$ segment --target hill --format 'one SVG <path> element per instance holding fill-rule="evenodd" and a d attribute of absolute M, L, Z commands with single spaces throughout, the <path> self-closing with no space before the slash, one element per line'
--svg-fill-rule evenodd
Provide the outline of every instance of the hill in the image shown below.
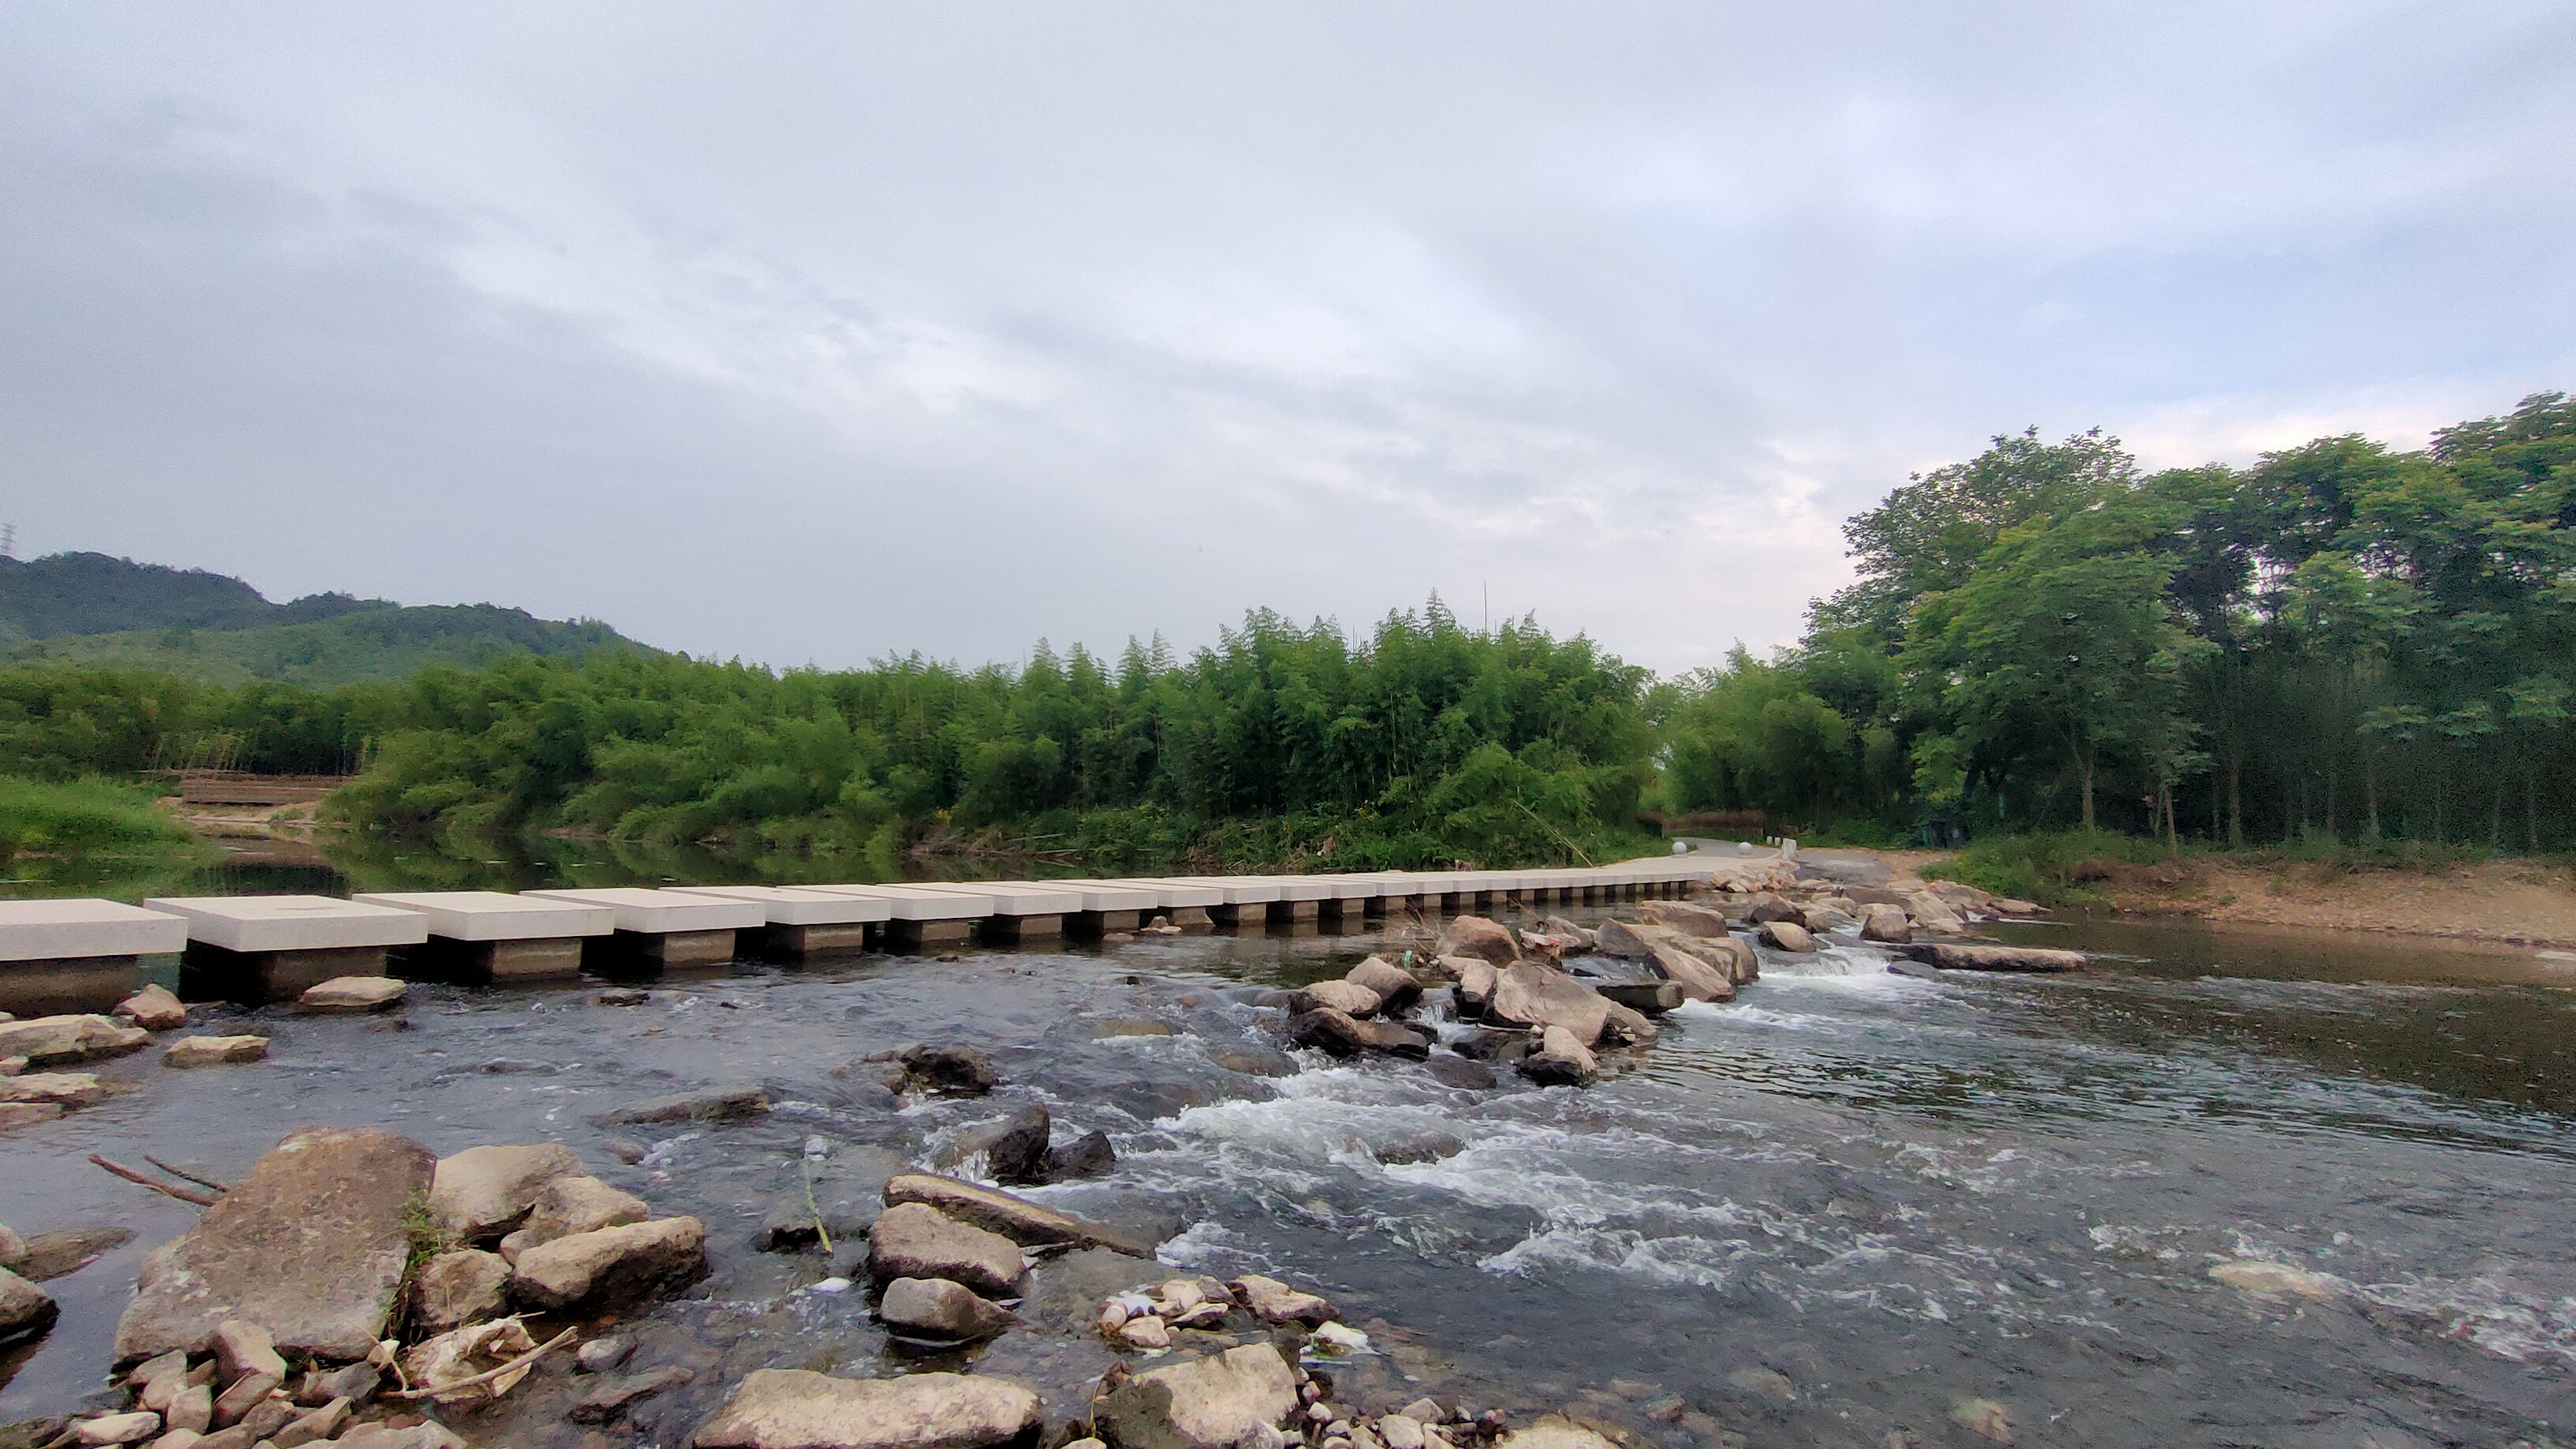
<path fill-rule="evenodd" d="M 274 604 L 242 580 L 201 570 L 185 570 L 86 553 L 69 553 L 27 561 L 0 559 L 0 658 L 19 663 L 57 662 L 156 670 L 223 685 L 260 679 L 319 687 L 367 679 L 400 679 L 432 663 L 472 667 L 518 652 L 574 659 L 605 648 L 656 653 L 595 620 L 553 621 L 494 605 L 411 606 L 326 593 Z"/>

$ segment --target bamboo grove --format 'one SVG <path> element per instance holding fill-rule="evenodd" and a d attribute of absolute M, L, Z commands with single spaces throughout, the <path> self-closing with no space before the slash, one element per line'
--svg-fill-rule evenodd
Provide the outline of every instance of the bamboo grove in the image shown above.
<path fill-rule="evenodd" d="M 2444 429 L 2419 453 L 2343 435 L 2231 466 L 2144 473 L 2113 437 L 2004 435 L 1976 458 L 1918 476 L 1845 525 L 1858 580 L 1813 606 L 1805 637 L 1765 659 L 1738 648 L 1724 667 L 1666 680 L 1524 619 L 1490 631 L 1464 628 L 1436 601 L 1357 634 L 1259 612 L 1189 657 L 1133 641 L 1114 659 L 1041 645 L 1025 666 L 963 669 L 913 656 L 846 671 L 784 671 L 623 649 L 572 661 L 525 657 L 322 691 L 259 682 L 230 690 L 161 675 L 50 665 L 0 671 L 0 774 L 53 781 L 201 766 L 357 775 L 329 805 L 351 827 L 470 847 L 545 832 L 893 874 L 911 856 L 982 840 L 1104 866 L 1288 862 L 1312 868 L 1574 860 L 1641 846 L 1639 812 L 1761 811 L 1775 831 L 1863 841 L 2088 827 L 2218 845 L 2328 837 L 2565 850 L 2576 796 L 2576 406 L 2553 392 L 2499 416 Z"/>

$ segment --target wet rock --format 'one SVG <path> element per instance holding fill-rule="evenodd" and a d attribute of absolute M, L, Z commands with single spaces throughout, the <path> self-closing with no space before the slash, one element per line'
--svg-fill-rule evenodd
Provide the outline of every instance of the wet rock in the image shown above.
<path fill-rule="evenodd" d="M 1044 1105 L 1032 1103 L 1011 1116 L 985 1146 L 988 1174 L 997 1181 L 1008 1184 L 1043 1184 L 1051 1176 L 1048 1150 L 1052 1132 L 1051 1116 Z"/>
<path fill-rule="evenodd" d="M 594 1005 L 606 1007 L 627 1007 L 645 1005 L 653 999 L 650 990 L 634 988 L 614 988 L 596 993 L 592 999 Z"/>
<path fill-rule="evenodd" d="M 368 1424 L 347 1430 L 332 1442 L 336 1449 L 467 1449 L 466 1441 L 442 1425 L 432 1421 L 395 1429 L 382 1424 Z M 209 1441 L 201 1443 L 198 1449 L 216 1449 Z M 252 1445 L 244 1444 L 238 1449 L 252 1449 Z"/>
<path fill-rule="evenodd" d="M 584 1341 L 575 1351 L 575 1364 L 577 1371 L 590 1374 L 608 1373 L 621 1365 L 635 1352 L 636 1342 L 632 1336 L 624 1334 L 610 1334 Z"/>
<path fill-rule="evenodd" d="M 1496 1023 L 1529 1027 L 1554 1025 L 1566 1028 L 1580 1044 L 1598 1040 L 1607 1017 L 1607 1001 L 1585 984 L 1558 970 L 1521 962 L 1502 969 L 1484 1016 Z"/>
<path fill-rule="evenodd" d="M 801 1251 L 820 1242 L 815 1214 L 821 1214 L 821 1229 L 839 1243 L 853 1242 L 866 1233 L 883 1208 L 883 1193 L 889 1180 L 910 1166 L 901 1155 L 875 1146 L 840 1145 L 822 1160 L 805 1159 L 790 1167 L 787 1187 L 773 1199 L 752 1242 L 759 1251 Z"/>
<path fill-rule="evenodd" d="M 1412 976 L 1382 957 L 1370 956 L 1346 973 L 1345 980 L 1374 994 L 1381 1001 L 1381 1009 L 1395 1011 L 1407 1009 L 1421 998 L 1423 990 L 1421 983 Z"/>
<path fill-rule="evenodd" d="M 1370 1141 L 1368 1145 L 1372 1155 L 1383 1165 L 1400 1165 L 1441 1160 L 1464 1151 L 1464 1141 L 1450 1134 L 1433 1130 L 1392 1136 Z"/>
<path fill-rule="evenodd" d="M 1318 1049 L 1336 1057 L 1347 1058 L 1373 1053 L 1424 1058 L 1430 1053 L 1428 1037 L 1396 1023 L 1360 1021 L 1343 1012 L 1330 1009 L 1315 1009 L 1298 1016 L 1290 1025 L 1290 1038 L 1299 1045 Z"/>
<path fill-rule="evenodd" d="M 1356 1018 L 1370 1017 L 1380 1010 L 1383 1002 L 1377 993 L 1348 980 L 1330 979 L 1311 984 L 1292 993 L 1288 1008 L 1294 1014 L 1303 1014 L 1321 1010 L 1337 1011 Z"/>
<path fill-rule="evenodd" d="M 1960 934 L 1964 929 L 1964 920 L 1948 901 L 1938 894 L 1927 890 L 1907 893 L 1902 902 L 1910 921 L 1916 927 L 1939 934 Z"/>
<path fill-rule="evenodd" d="M 1706 963 L 1722 973 L 1731 984 L 1740 986 L 1759 979 L 1759 957 L 1750 944 L 1736 936 L 1698 937 L 1653 928 L 1657 934 L 1652 938 L 1656 947 L 1672 949 Z"/>
<path fill-rule="evenodd" d="M 2044 973 L 2053 973 L 2084 969 L 2088 961 L 2084 954 L 2076 951 L 1975 944 L 1917 943 L 1905 946 L 1902 952 L 1908 959 L 1945 970 Z"/>
<path fill-rule="evenodd" d="M 1641 1047 L 1653 1045 L 1659 1038 L 1659 1030 L 1646 1015 L 1612 1000 L 1607 1007 L 1607 1015 L 1600 1040 L 1601 1044 Z"/>
<path fill-rule="evenodd" d="M 1053 1148 L 1048 1155 L 1049 1174 L 1053 1179 L 1060 1180 L 1104 1175 L 1116 1165 L 1115 1148 L 1105 1131 L 1094 1129 L 1061 1148 Z"/>
<path fill-rule="evenodd" d="M 40 1288 L 13 1270 L 0 1267 L 0 1343 L 49 1330 L 58 1315 L 58 1308 L 54 1300 Z"/>
<path fill-rule="evenodd" d="M 1902 907 L 1886 904 L 1872 904 L 1864 908 L 1860 933 L 1864 941 L 1893 944 L 1904 944 L 1911 940 L 1911 928 Z"/>
<path fill-rule="evenodd" d="M 1803 913 L 1801 923 L 1811 935 L 1821 935 L 1832 931 L 1850 929 L 1859 923 L 1853 915 L 1829 907 L 1809 906 Z"/>
<path fill-rule="evenodd" d="M 1466 957 L 1484 960 L 1500 969 L 1521 959 L 1521 952 L 1509 929 L 1490 919 L 1473 915 L 1460 915 L 1449 920 L 1433 951 L 1439 957 Z"/>
<path fill-rule="evenodd" d="M 505 1305 L 512 1272 L 510 1263 L 495 1253 L 472 1249 L 463 1249 L 437 1254 L 421 1265 L 413 1280 L 411 1304 L 412 1322 L 421 1330 L 435 1335 L 497 1315 Z"/>
<path fill-rule="evenodd" d="M 407 989 L 405 983 L 393 977 L 350 976 L 327 980 L 305 990 L 298 998 L 297 1010 L 309 1014 L 358 1014 L 388 1010 L 404 1000 Z"/>
<path fill-rule="evenodd" d="M 1796 954 L 1811 954 L 1818 950 L 1814 938 L 1804 926 L 1788 920 L 1775 920 L 1763 924 L 1757 934 L 1762 944 L 1784 952 Z"/>
<path fill-rule="evenodd" d="M 1506 1434 L 1497 1441 L 1497 1449 L 1619 1449 L 1614 1442 L 1598 1432 L 1559 1415 L 1545 1415 L 1527 1427 Z"/>
<path fill-rule="evenodd" d="M 1682 986 L 1672 979 L 1649 982 L 1595 982 L 1594 989 L 1614 1004 L 1648 1015 L 1659 1015 L 1677 1008 L 1687 999 Z M 1733 988 L 1727 985 L 1726 994 L 1731 998 Z M 1701 999 L 1726 999 L 1721 996 Z"/>
<path fill-rule="evenodd" d="M 963 1284 L 943 1278 L 898 1277 L 884 1285 L 877 1316 L 899 1336 L 942 1343 L 970 1342 L 992 1337 L 1010 1328 L 1014 1318 L 1009 1311 L 981 1297 Z"/>
<path fill-rule="evenodd" d="M 339 1360 L 363 1359 L 390 1326 L 411 1245 L 405 1217 L 431 1188 L 436 1162 L 424 1147 L 405 1138 L 370 1129 L 307 1128 L 286 1136 L 208 1209 L 189 1232 L 147 1257 L 117 1330 L 114 1359 L 125 1364 L 176 1349 L 201 1350 L 226 1319 L 258 1323 L 288 1353 Z"/>
<path fill-rule="evenodd" d="M 1429 1058 L 1426 1065 L 1433 1076 L 1447 1086 L 1468 1090 L 1487 1090 L 1498 1084 L 1493 1071 L 1481 1062 L 1456 1054 L 1442 1053 Z"/>
<path fill-rule="evenodd" d="M 63 1115 L 64 1110 L 61 1106 L 49 1103 L 0 1101 L 0 1132 L 5 1132 L 56 1119 Z"/>
<path fill-rule="evenodd" d="M 1139 1018 L 1109 1018 L 1092 1022 L 1089 1027 L 1090 1033 L 1095 1040 L 1153 1036 L 1158 1037 L 1175 1035 L 1174 1030 L 1169 1024 L 1155 1020 Z"/>
<path fill-rule="evenodd" d="M 1274 1324 L 1296 1323 L 1312 1329 L 1339 1316 L 1327 1299 L 1292 1288 L 1284 1282 L 1261 1275 L 1246 1275 L 1230 1282 L 1227 1287 L 1235 1299 L 1259 1317 Z"/>
<path fill-rule="evenodd" d="M 121 1055 L 147 1046 L 150 1034 L 137 1027 L 128 1026 L 96 1014 L 53 1016 L 0 1023 L 0 1057 L 20 1057 L 31 1067 L 68 1064 Z"/>
<path fill-rule="evenodd" d="M 1550 1025 L 1542 1030 L 1540 1048 L 1520 1060 L 1515 1066 L 1522 1076 L 1541 1085 L 1589 1085 L 1598 1078 L 1598 1059 L 1574 1034 L 1562 1026 Z"/>
<path fill-rule="evenodd" d="M 1651 946 L 1645 936 L 1633 925 L 1615 920 L 1604 922 L 1594 934 L 1596 951 L 1605 955 L 1627 958 L 1644 958 L 1651 954 Z"/>
<path fill-rule="evenodd" d="M 1750 923 L 1757 925 L 1778 921 L 1799 921 L 1802 916 L 1801 908 L 1775 892 L 1763 891 L 1751 896 L 1746 905 L 1745 916 Z"/>
<path fill-rule="evenodd" d="M 162 1061 L 167 1068 L 189 1068 L 262 1061 L 268 1053 L 269 1039 L 251 1035 L 209 1036 L 182 1037 L 166 1048 Z"/>
<path fill-rule="evenodd" d="M 0 1102 L 51 1107 L 58 1110 L 88 1107 L 105 1100 L 112 1091 L 96 1074 L 77 1072 L 31 1072 L 0 1080 Z"/>
<path fill-rule="evenodd" d="M 1284 1077 L 1296 1075 L 1299 1069 L 1293 1057 L 1268 1046 L 1226 1044 L 1207 1047 L 1206 1054 L 1211 1063 L 1227 1071 L 1243 1075 L 1267 1077 Z"/>
<path fill-rule="evenodd" d="M 600 1120 L 625 1125 L 695 1121 L 721 1121 L 746 1119 L 768 1113 L 771 1104 L 764 1090 L 757 1086 L 723 1086 L 641 1100 L 616 1108 Z"/>
<path fill-rule="evenodd" d="M 1588 930 L 1561 916 L 1550 915 L 1543 920 L 1542 928 L 1545 933 L 1561 941 L 1570 941 L 1580 944 L 1567 948 L 1570 953 L 1577 950 L 1587 951 L 1595 948 L 1595 932 Z"/>
<path fill-rule="evenodd" d="M 574 1422 L 596 1424 L 613 1422 L 625 1414 L 631 1405 L 649 1397 L 692 1382 L 696 1376 L 693 1370 L 679 1366 L 665 1366 L 630 1374 L 609 1376 L 592 1383 L 566 1410 L 565 1417 Z"/>
<path fill-rule="evenodd" d="M 919 1088 L 942 1095 L 977 1096 L 988 1094 L 999 1081 L 999 1074 L 988 1056 L 972 1047 L 936 1047 L 916 1046 L 905 1051 L 900 1059 L 910 1082 Z"/>
<path fill-rule="evenodd" d="M 1273 1433 L 1299 1405 L 1294 1374 L 1276 1347 L 1266 1341 L 1136 1374 L 1094 1404 L 1094 1421 L 1104 1438 L 1121 1449 L 1242 1449 L 1280 1442 Z"/>
<path fill-rule="evenodd" d="M 1729 923 L 1723 911 L 1688 902 L 1649 900 L 1639 904 L 1639 914 L 1645 922 L 1670 928 L 1691 935 L 1705 937 L 1721 937 L 1729 934 Z"/>
<path fill-rule="evenodd" d="M 2012 898 L 1994 897 L 1985 904 L 1987 909 L 1999 915 L 2022 917 L 2033 916 L 2042 913 L 2043 908 L 2034 902 Z"/>
<path fill-rule="evenodd" d="M 1136 1257 L 1152 1259 L 1158 1242 L 1128 1231 L 1047 1208 L 995 1189 L 931 1173 L 899 1173 L 886 1184 L 883 1197 L 889 1207 L 909 1203 L 931 1207 L 957 1221 L 997 1233 L 1021 1246 L 1069 1245 L 1107 1248 Z"/>
<path fill-rule="evenodd" d="M 843 1379 L 805 1370 L 763 1369 L 749 1374 L 727 1402 L 694 1432 L 692 1449 L 980 1449 L 1013 1441 L 1038 1426 L 1041 1411 L 1038 1397 L 1026 1388 L 995 1377 L 922 1372 L 881 1380 Z"/>
<path fill-rule="evenodd" d="M 956 1219 L 925 1203 L 899 1203 L 889 1206 L 870 1228 L 869 1273 L 882 1282 L 901 1278 L 948 1279 L 988 1296 L 1010 1296 L 1025 1270 L 1019 1244 L 1008 1237 Z"/>
<path fill-rule="evenodd" d="M 1735 985 L 1726 972 L 1692 953 L 1677 947 L 1658 944 L 1653 947 L 1649 962 L 1653 969 L 1682 995 L 1692 1000 L 1715 1002 L 1731 1001 L 1735 995 Z"/>
<path fill-rule="evenodd" d="M 28 1245 L 24 1239 L 4 1225 L 0 1225 L 0 1269 L 17 1270 L 27 1261 L 29 1250 Z"/>
<path fill-rule="evenodd" d="M 187 1009 L 172 992 L 156 983 L 148 984 L 116 1006 L 112 1014 L 148 1031 L 162 1031 L 178 1029 L 187 1025 Z"/>
<path fill-rule="evenodd" d="M 469 1244 L 493 1241 L 522 1223 L 549 1182 L 581 1171 L 580 1159 L 570 1148 L 557 1144 L 484 1146 L 471 1148 L 438 1161 L 428 1207 L 435 1226 L 454 1242 Z"/>
<path fill-rule="evenodd" d="M 681 1216 L 576 1233 L 534 1247 L 521 1254 L 513 1266 L 512 1293 L 514 1300 L 538 1312 L 555 1313 L 574 1308 L 613 1309 L 696 1281 L 707 1273 L 704 1224 L 695 1217 Z"/>
<path fill-rule="evenodd" d="M 499 1255 L 512 1262 L 529 1249 L 560 1238 L 609 1227 L 643 1222 L 650 1217 L 650 1207 L 642 1200 L 593 1176 L 574 1174 L 554 1178 L 539 1192 L 523 1226 L 503 1238 Z"/>
<path fill-rule="evenodd" d="M 2276 1299 L 2298 1297 L 2323 1302 L 2338 1300 L 2353 1289 L 2348 1281 L 2335 1276 L 2259 1259 L 2237 1259 L 2208 1269 L 2210 1278 L 2258 1297 Z"/>
<path fill-rule="evenodd" d="M 1459 1013 L 1462 1018 L 1475 1019 L 1483 1016 L 1489 1006 L 1493 992 L 1500 979 L 1497 969 L 1483 960 L 1469 959 L 1462 963 L 1455 990 Z"/>

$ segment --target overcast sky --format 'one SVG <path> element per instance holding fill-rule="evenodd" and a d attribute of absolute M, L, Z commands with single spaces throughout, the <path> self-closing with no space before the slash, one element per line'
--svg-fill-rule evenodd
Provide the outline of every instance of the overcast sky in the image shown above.
<path fill-rule="evenodd" d="M 2402 443 L 2576 376 L 2576 5 L 2450 4 L 1328 4 L 150 6 L 19 2 L 0 9 L 0 508 L 26 555 L 80 548 L 240 574 L 276 599 L 322 590 L 599 617 L 648 642 L 701 654 L 840 666 L 911 648 L 971 663 L 1161 631 L 1186 647 L 1258 605 L 1360 628 L 1437 590 L 1465 620 L 1525 614 L 1665 671 L 1794 638 L 1806 599 L 1841 582 L 1840 519 L 2000 430 L 2110 428 L 2153 464 L 2207 462 L 2353 429 Z"/>

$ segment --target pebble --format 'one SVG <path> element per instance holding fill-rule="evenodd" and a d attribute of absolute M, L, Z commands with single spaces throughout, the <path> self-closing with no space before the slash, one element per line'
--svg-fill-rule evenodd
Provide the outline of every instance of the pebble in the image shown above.
<path fill-rule="evenodd" d="M 580 1345 L 575 1354 L 576 1367 L 584 1373 L 603 1373 L 618 1368 L 632 1353 L 636 1345 L 634 1339 L 625 1335 L 609 1335 L 590 1340 Z"/>

